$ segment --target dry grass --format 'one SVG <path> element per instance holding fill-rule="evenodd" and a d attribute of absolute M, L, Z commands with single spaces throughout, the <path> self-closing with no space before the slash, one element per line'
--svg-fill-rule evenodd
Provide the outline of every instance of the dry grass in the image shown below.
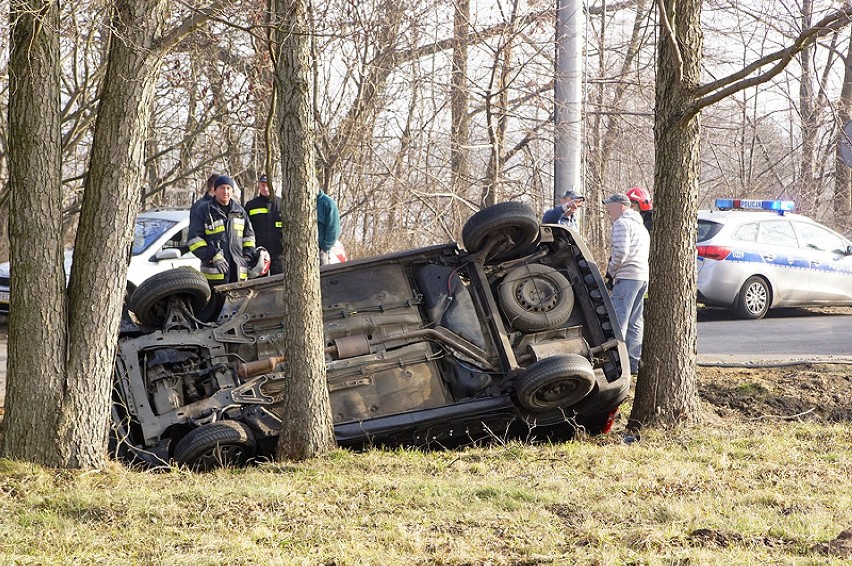
<path fill-rule="evenodd" d="M 353 453 L 339 450 L 324 460 L 301 464 L 278 464 L 199 475 L 176 471 L 157 474 L 133 472 L 117 467 L 93 473 L 58 472 L 0 460 L 0 564 L 338 564 L 840 564 L 844 561 L 813 548 L 851 526 L 852 435 L 846 425 L 756 423 L 727 423 L 643 436 L 640 442 L 625 444 L 619 435 L 555 445 L 525 446 L 516 444 L 458 452 L 426 453 L 411 451 Z"/>

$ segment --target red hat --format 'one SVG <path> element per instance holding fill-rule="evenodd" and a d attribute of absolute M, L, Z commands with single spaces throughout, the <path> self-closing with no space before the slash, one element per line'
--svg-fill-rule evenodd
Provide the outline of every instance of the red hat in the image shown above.
<path fill-rule="evenodd" d="M 649 211 L 653 209 L 651 197 L 647 190 L 641 187 L 634 187 L 626 192 L 626 194 L 630 200 L 637 203 L 641 211 Z"/>

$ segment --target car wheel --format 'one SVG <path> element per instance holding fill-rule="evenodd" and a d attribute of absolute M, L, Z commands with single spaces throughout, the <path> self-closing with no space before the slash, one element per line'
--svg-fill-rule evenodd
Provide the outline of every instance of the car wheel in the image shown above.
<path fill-rule="evenodd" d="M 500 284 L 498 294 L 500 304 L 511 326 L 524 332 L 536 332 L 559 327 L 570 317 L 574 303 L 574 294 L 568 279 L 554 268 L 540 264 L 527 264 L 512 270 Z"/>
<path fill-rule="evenodd" d="M 767 312 L 771 303 L 771 291 L 767 282 L 762 277 L 754 276 L 745 281 L 740 291 L 737 304 L 736 311 L 740 317 L 750 319 L 761 319 Z"/>
<path fill-rule="evenodd" d="M 170 298 L 177 296 L 189 299 L 189 304 L 195 314 L 201 311 L 210 299 L 210 288 L 205 278 L 200 272 L 188 267 L 181 267 L 156 274 L 139 285 L 130 297 L 129 310 L 135 313 L 138 320 L 145 326 L 158 327 L 162 325 L 166 317 Z"/>
<path fill-rule="evenodd" d="M 579 402 L 591 392 L 595 382 L 594 370 L 590 362 L 580 355 L 563 355 L 545 358 L 528 367 L 516 382 L 516 394 L 518 402 L 524 409 L 536 412 L 569 407 Z"/>
<path fill-rule="evenodd" d="M 240 422 L 227 420 L 207 424 L 189 432 L 179 441 L 174 451 L 174 458 L 177 463 L 196 471 L 208 471 L 219 467 L 242 466 L 256 454 L 256 441 L 254 435 L 248 426 Z"/>
<path fill-rule="evenodd" d="M 493 250 L 493 254 L 486 258 L 486 263 L 497 263 L 518 257 L 531 246 L 538 236 L 539 230 L 539 221 L 533 210 L 526 204 L 518 202 L 504 202 L 481 210 L 473 215 L 464 225 L 462 233 L 462 239 L 465 249 L 473 254 L 483 250 L 491 240 L 508 236 L 509 240 L 508 247 L 500 247 Z"/>

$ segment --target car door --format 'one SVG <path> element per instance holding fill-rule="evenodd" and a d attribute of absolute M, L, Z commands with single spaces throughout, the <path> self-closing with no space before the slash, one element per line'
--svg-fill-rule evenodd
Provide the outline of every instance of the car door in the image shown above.
<path fill-rule="evenodd" d="M 780 306 L 807 303 L 810 293 L 810 264 L 799 244 L 796 234 L 789 220 L 780 218 L 776 220 L 765 220 L 761 222 L 757 238 L 759 252 L 765 264 L 765 268 L 770 278 L 774 297 L 773 306 Z"/>
<path fill-rule="evenodd" d="M 821 226 L 805 222 L 796 222 L 794 225 L 803 249 L 808 256 L 810 264 L 810 302 L 820 304 L 852 304 L 852 256 L 848 253 L 850 243 L 837 234 Z"/>

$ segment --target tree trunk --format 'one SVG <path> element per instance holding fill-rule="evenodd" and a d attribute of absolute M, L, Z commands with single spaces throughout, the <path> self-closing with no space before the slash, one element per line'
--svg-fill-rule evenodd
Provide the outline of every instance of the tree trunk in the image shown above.
<path fill-rule="evenodd" d="M 451 81 L 452 85 L 451 96 L 451 137 L 450 141 L 451 167 L 455 189 L 465 191 L 469 182 L 469 138 L 470 134 L 469 99 L 467 68 L 470 22 L 470 0 L 457 0 L 454 5 L 454 43 L 452 61 Z"/>
<path fill-rule="evenodd" d="M 838 125 L 839 135 L 836 150 L 836 173 L 833 204 L 836 219 L 847 218 L 852 210 L 852 168 L 843 161 L 840 152 L 840 145 L 844 140 L 848 145 L 852 140 L 845 140 L 846 133 L 844 131 L 844 126 L 852 120 L 852 38 L 850 38 L 846 56 L 844 60 L 845 68 L 843 83 L 838 109 Z"/>
<path fill-rule="evenodd" d="M 69 288 L 69 350 L 66 382 L 59 429 L 64 465 L 68 467 L 96 467 L 102 465 L 105 452 L 115 347 L 125 290 L 126 272 L 144 169 L 145 147 L 155 86 L 162 57 L 155 43 L 161 34 L 168 0 L 119 0 L 114 7 L 108 65 L 101 91 L 89 170 L 75 245 L 75 258 Z"/>
<path fill-rule="evenodd" d="M 653 267 L 650 275 L 649 296 L 642 363 L 629 425 L 634 428 L 649 425 L 670 425 L 696 420 L 698 412 L 696 365 L 697 333 L 695 244 L 699 189 L 699 157 L 700 117 L 689 112 L 696 99 L 691 90 L 699 85 L 703 40 L 700 24 L 701 0 L 663 0 L 666 14 L 659 14 L 661 22 L 667 17 L 672 30 L 660 29 L 656 86 L 655 150 L 655 210 L 650 263 Z"/>
<path fill-rule="evenodd" d="M 64 331 L 66 302 L 61 237 L 62 219 L 59 36 L 59 3 L 51 0 L 12 0 L 10 14 L 12 28 L 9 68 L 9 155 L 11 200 L 9 230 L 11 243 L 11 286 L 18 291 L 11 295 L 7 384 L 2 455 L 7 458 L 22 459 L 53 467 L 61 465 L 62 457 L 55 433 L 63 389 L 64 363 L 66 344 Z"/>
<path fill-rule="evenodd" d="M 300 460 L 322 455 L 335 446 L 324 355 L 324 343 L 319 271 L 316 198 L 318 186 L 315 169 L 313 107 L 310 38 L 311 33 L 309 0 L 269 0 L 274 32 L 272 51 L 275 55 L 275 86 L 277 90 L 279 138 L 281 151 L 282 179 L 284 262 L 288 267 L 288 292 L 282 298 L 285 310 L 285 370 L 289 378 L 285 381 L 283 414 L 287 417 L 283 420 L 278 447 L 277 458 Z"/>

